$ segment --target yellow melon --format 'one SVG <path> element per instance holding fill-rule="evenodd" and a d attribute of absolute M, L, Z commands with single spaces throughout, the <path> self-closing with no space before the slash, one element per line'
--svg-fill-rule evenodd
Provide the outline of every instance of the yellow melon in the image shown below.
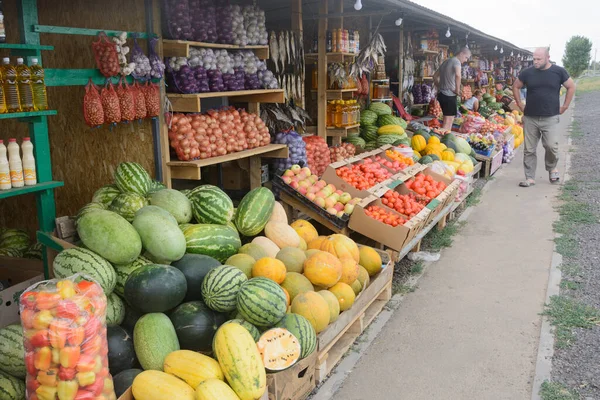
<path fill-rule="evenodd" d="M 363 290 L 369 285 L 370 281 L 370 277 L 367 270 L 361 265 L 359 265 L 359 274 L 357 279 L 360 283 L 362 288 L 361 291 Z"/>
<path fill-rule="evenodd" d="M 309 222 L 305 220 L 300 219 L 295 221 L 290 226 L 297 232 L 299 236 L 303 238 L 307 244 L 318 237 L 318 233 L 315 227 Z"/>
<path fill-rule="evenodd" d="M 293 247 L 283 247 L 277 254 L 276 258 L 284 263 L 285 267 L 288 272 L 294 272 L 303 273 L 303 265 L 307 258 L 305 253 L 301 249 Z"/>
<path fill-rule="evenodd" d="M 327 301 L 320 295 L 315 292 L 305 292 L 307 293 L 302 293 L 295 297 L 291 304 L 292 313 L 298 314 L 304 316 L 311 324 L 317 333 L 323 331 L 328 325 L 330 321 L 330 310 Z"/>
<path fill-rule="evenodd" d="M 330 315 L 330 324 L 334 322 L 338 319 L 340 312 L 340 308 L 339 303 L 337 297 L 333 293 L 328 290 L 321 290 L 316 292 L 323 297 L 327 303 L 329 307 Z"/>
<path fill-rule="evenodd" d="M 253 257 L 247 254 L 236 254 L 230 257 L 226 260 L 225 265 L 230 265 L 235 267 L 241 270 L 246 274 L 247 278 L 252 278 L 252 268 L 256 261 Z"/>
<path fill-rule="evenodd" d="M 328 290 L 336 296 L 340 306 L 340 311 L 345 311 L 352 307 L 354 303 L 356 296 L 353 289 L 347 284 L 339 282 Z"/>
<path fill-rule="evenodd" d="M 358 279 L 357 279 L 349 286 L 351 286 L 356 296 L 360 295 L 359 294 L 362 290 L 362 285 Z"/>
<path fill-rule="evenodd" d="M 342 274 L 342 264 L 340 260 L 330 253 L 324 252 L 320 252 L 313 255 L 306 260 L 304 264 L 304 274 L 310 281 L 314 285 L 330 287 L 336 284 L 339 280 Z"/>
<path fill-rule="evenodd" d="M 339 281 L 350 285 L 358 278 L 359 271 L 358 264 L 354 259 L 350 258 L 345 258 L 341 260 L 342 266 L 342 275 Z"/>
<path fill-rule="evenodd" d="M 313 286 L 307 278 L 303 275 L 295 272 L 288 272 L 283 282 L 279 285 L 287 291 L 291 301 L 293 301 L 298 294 L 307 292 L 314 291 Z"/>
<path fill-rule="evenodd" d="M 380 272 L 382 268 L 382 261 L 381 257 L 377 251 L 370 247 L 366 246 L 362 246 L 359 250 L 360 259 L 359 264 L 365 268 L 370 276 L 372 276 Z"/>
<path fill-rule="evenodd" d="M 286 269 L 284 264 L 279 260 L 275 258 L 268 257 L 264 257 L 256 261 L 256 262 L 252 268 L 252 277 L 263 277 L 268 278 L 280 284 L 285 280 L 286 274 Z"/>

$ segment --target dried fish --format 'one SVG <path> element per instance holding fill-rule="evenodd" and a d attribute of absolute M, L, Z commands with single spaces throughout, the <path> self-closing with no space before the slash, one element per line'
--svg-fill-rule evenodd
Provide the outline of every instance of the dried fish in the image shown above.
<path fill-rule="evenodd" d="M 303 91 L 304 81 L 303 76 L 298 76 L 297 85 L 297 91 L 298 95 L 297 99 L 301 104 Z"/>
<path fill-rule="evenodd" d="M 291 62 L 295 67 L 297 64 L 297 59 L 296 46 L 297 36 L 293 30 L 290 34 L 291 36 L 290 40 L 291 44 Z"/>
<path fill-rule="evenodd" d="M 286 100 L 289 96 L 288 97 L 287 79 L 287 75 L 283 75 L 282 82 L 282 87 L 284 91 L 284 96 Z"/>
<path fill-rule="evenodd" d="M 280 59 L 282 68 L 282 73 L 285 69 L 285 62 L 287 55 L 286 50 L 285 37 L 284 32 L 280 32 L 279 35 L 278 42 Z"/>
<path fill-rule="evenodd" d="M 286 56 L 287 64 L 289 64 L 291 63 L 291 55 L 290 40 L 290 36 L 288 31 L 285 31 L 285 38 L 286 50 L 287 58 Z"/>
<path fill-rule="evenodd" d="M 363 73 L 369 73 L 375 68 L 379 56 L 384 57 L 386 49 L 387 49 L 382 36 L 378 33 L 375 33 L 367 46 L 360 51 L 354 62 L 351 66 L 350 73 L 353 77 L 359 77 Z"/>
<path fill-rule="evenodd" d="M 279 60 L 279 49 L 278 42 L 275 31 L 271 31 L 269 40 L 270 48 L 270 58 L 273 62 L 275 65 L 275 72 L 279 74 L 278 58 Z"/>

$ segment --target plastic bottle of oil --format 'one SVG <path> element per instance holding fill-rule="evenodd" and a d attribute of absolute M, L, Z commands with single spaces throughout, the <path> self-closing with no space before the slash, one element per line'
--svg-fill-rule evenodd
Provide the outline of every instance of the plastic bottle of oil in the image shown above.
<path fill-rule="evenodd" d="M 6 104 L 5 96 L 4 91 L 4 76 L 2 72 L 2 68 L 0 68 L 0 114 L 6 113 L 8 112 Z"/>
<path fill-rule="evenodd" d="M 3 83 L 6 105 L 8 112 L 21 112 L 21 106 L 19 100 L 19 93 L 17 81 L 17 72 L 15 67 L 10 64 L 10 59 L 7 57 L 3 58 L 2 74 L 4 79 Z"/>
<path fill-rule="evenodd" d="M 45 83 L 45 74 L 43 69 L 38 63 L 38 59 L 33 57 L 32 61 L 32 65 L 30 66 L 31 76 L 31 83 L 33 94 L 34 105 L 37 110 L 47 110 L 48 108 L 47 95 Z"/>
<path fill-rule="evenodd" d="M 340 101 L 336 101 L 335 108 L 335 115 L 334 126 L 337 128 L 341 128 L 343 125 L 343 110 L 344 104 L 343 100 L 338 100 Z"/>
<path fill-rule="evenodd" d="M 27 66 L 23 64 L 23 59 L 18 57 L 16 66 L 17 74 L 17 80 L 19 91 L 19 98 L 22 112 L 27 112 L 34 111 L 36 110 L 33 98 L 33 91 L 31 83 L 31 72 Z"/>

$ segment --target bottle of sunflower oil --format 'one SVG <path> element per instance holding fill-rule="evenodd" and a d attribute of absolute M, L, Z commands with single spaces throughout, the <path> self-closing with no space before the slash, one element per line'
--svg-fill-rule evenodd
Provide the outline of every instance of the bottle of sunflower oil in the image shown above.
<path fill-rule="evenodd" d="M 36 111 L 33 99 L 33 91 L 31 83 L 31 72 L 27 66 L 23 64 L 23 59 L 18 57 L 16 69 L 17 73 L 17 81 L 19 93 L 19 99 L 22 112 Z"/>
<path fill-rule="evenodd" d="M 2 70 L 3 82 L 3 86 L 5 97 L 6 106 L 8 112 L 21 112 L 21 106 L 19 100 L 19 94 L 17 80 L 17 72 L 15 67 L 10 64 L 10 59 L 6 56 L 3 60 Z"/>
<path fill-rule="evenodd" d="M 30 66 L 31 76 L 31 84 L 33 93 L 33 97 L 35 108 L 40 111 L 48 109 L 48 105 L 46 88 L 45 81 L 45 74 L 43 69 L 38 63 L 38 59 L 33 57 L 32 61 L 32 65 Z"/>

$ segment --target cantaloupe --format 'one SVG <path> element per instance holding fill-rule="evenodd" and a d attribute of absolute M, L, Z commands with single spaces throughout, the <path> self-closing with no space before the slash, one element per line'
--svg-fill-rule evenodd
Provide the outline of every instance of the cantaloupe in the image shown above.
<path fill-rule="evenodd" d="M 342 275 L 339 281 L 350 285 L 358 278 L 359 271 L 358 264 L 353 258 L 345 258 L 341 260 L 342 266 Z"/>
<path fill-rule="evenodd" d="M 265 236 L 278 246 L 279 248 L 288 247 L 299 247 L 300 243 L 300 237 L 293 228 L 285 223 L 275 222 L 268 222 L 264 229 Z"/>
<path fill-rule="evenodd" d="M 340 309 L 339 302 L 337 298 L 333 293 L 328 290 L 321 290 L 316 292 L 323 297 L 327 303 L 329 307 L 330 315 L 330 324 L 334 322 L 338 319 L 340 313 Z"/>
<path fill-rule="evenodd" d="M 299 360 L 301 353 L 301 347 L 298 339 L 290 332 L 286 329 L 282 328 L 273 328 L 264 332 L 257 343 L 258 349 L 265 367 L 268 371 L 275 372 L 285 370 L 294 364 Z"/>
<path fill-rule="evenodd" d="M 249 255 L 256 260 L 264 257 L 268 257 L 269 255 L 267 251 L 264 248 L 258 244 L 254 243 L 248 243 L 244 245 L 238 250 L 239 255 L 240 254 L 245 254 Z"/>
<path fill-rule="evenodd" d="M 280 202 L 275 201 L 273 211 L 270 218 L 269 217 L 269 222 L 278 222 L 288 224 L 288 218 L 284 208 L 283 207 Z"/>
<path fill-rule="evenodd" d="M 276 256 L 280 249 L 275 243 L 266 237 L 264 236 L 258 236 L 253 239 L 251 243 L 259 245 L 264 251 L 267 255 L 265 256 L 270 257 L 276 257 Z"/>
<path fill-rule="evenodd" d="M 339 280 L 342 274 L 342 264 L 340 260 L 332 254 L 325 252 L 321 252 L 313 255 L 306 260 L 304 264 L 304 275 L 310 280 L 313 285 L 323 286 L 328 288 L 336 284 Z"/>
<path fill-rule="evenodd" d="M 303 316 L 309 321 L 317 333 L 323 331 L 328 325 L 330 321 L 330 310 L 327 301 L 319 294 L 311 291 L 311 292 L 302 293 L 296 296 L 292 302 L 291 308 L 292 312 Z"/>
<path fill-rule="evenodd" d="M 350 285 L 340 282 L 339 282 L 328 290 L 336 296 L 339 303 L 341 312 L 345 311 L 351 308 L 354 303 L 356 295 Z"/>
<path fill-rule="evenodd" d="M 315 227 L 309 222 L 305 220 L 300 219 L 295 221 L 290 226 L 297 232 L 299 236 L 303 238 L 307 244 L 318 237 L 318 233 Z"/>
<path fill-rule="evenodd" d="M 303 265 L 307 258 L 305 254 L 301 249 L 293 247 L 283 247 L 278 253 L 276 257 L 279 260 L 283 262 L 288 272 L 292 272 L 303 273 Z"/>
<path fill-rule="evenodd" d="M 313 291 L 313 286 L 309 280 L 304 275 L 294 272 L 288 272 L 284 280 L 280 285 L 287 291 L 290 297 L 292 302 L 298 294 Z"/>
<path fill-rule="evenodd" d="M 247 254 L 235 254 L 226 260 L 225 265 L 230 265 L 235 267 L 241 270 L 246 274 L 247 278 L 252 278 L 252 268 L 256 261 L 253 257 Z"/>
<path fill-rule="evenodd" d="M 252 268 L 252 277 L 264 277 L 272 280 L 279 284 L 283 282 L 286 276 L 286 268 L 284 264 L 279 260 L 275 258 L 269 257 L 265 257 L 260 259 L 255 262 Z"/>
<path fill-rule="evenodd" d="M 370 276 L 373 276 L 381 271 L 382 267 L 382 263 L 381 256 L 373 248 L 366 246 L 362 246 L 359 250 L 359 258 L 360 256 L 359 264 L 365 268 Z"/>

